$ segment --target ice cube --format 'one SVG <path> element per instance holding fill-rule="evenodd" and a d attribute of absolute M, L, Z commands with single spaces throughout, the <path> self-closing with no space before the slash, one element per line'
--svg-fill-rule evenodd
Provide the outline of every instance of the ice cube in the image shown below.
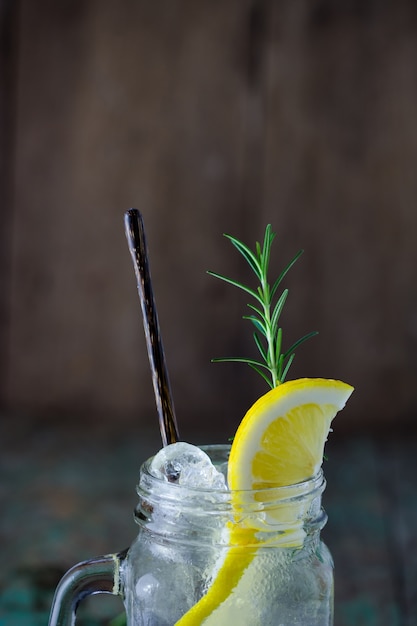
<path fill-rule="evenodd" d="M 148 572 L 139 578 L 135 586 L 136 594 L 137 599 L 144 604 L 147 603 L 149 598 L 153 597 L 158 590 L 160 586 L 160 584 L 156 577 L 151 573 Z"/>
<path fill-rule="evenodd" d="M 210 489 L 223 490 L 228 489 L 224 475 L 215 468 L 207 454 L 199 448 L 186 442 L 178 442 L 166 446 L 159 451 L 153 459 L 150 466 L 150 473 L 163 480 L 192 488 Z"/>

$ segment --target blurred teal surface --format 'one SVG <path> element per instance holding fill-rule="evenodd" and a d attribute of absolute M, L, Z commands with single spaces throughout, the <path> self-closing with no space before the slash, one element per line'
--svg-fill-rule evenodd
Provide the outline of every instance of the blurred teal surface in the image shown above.
<path fill-rule="evenodd" d="M 77 562 L 100 554 L 117 551 L 127 547 L 135 536 L 133 509 L 136 503 L 135 485 L 141 463 L 160 447 L 158 432 L 124 432 L 122 423 L 95 430 L 79 423 L 60 425 L 53 423 L 37 426 L 32 422 L 11 425 L 3 418 L 1 429 L 0 535 L 3 567 L 0 573 L 0 626 L 46 626 L 54 589 L 64 571 Z M 335 626 L 416 626 L 417 619 L 417 440 L 354 438 L 341 441 L 336 432 L 329 439 L 324 469 L 328 482 L 323 502 L 330 519 L 323 533 L 335 559 Z M 120 599 L 107 596 L 96 596 L 85 601 L 80 609 L 78 620 L 79 626 L 106 626 L 122 609 Z M 186 433 L 191 443 L 213 443 L 215 435 Z"/>

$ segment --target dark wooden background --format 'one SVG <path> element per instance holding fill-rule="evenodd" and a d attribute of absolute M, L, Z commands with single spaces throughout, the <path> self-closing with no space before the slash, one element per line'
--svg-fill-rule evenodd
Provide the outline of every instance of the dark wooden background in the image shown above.
<path fill-rule="evenodd" d="M 373 2 L 369 0 L 176 0 L 59 0 L 0 0 L 0 278 L 1 405 L 11 420 L 23 414 L 45 419 L 118 420 L 137 429 L 154 422 L 154 402 L 133 271 L 123 232 L 123 212 L 133 205 L 144 212 L 154 286 L 179 421 L 184 434 L 199 421 L 231 435 L 244 410 L 265 388 L 245 366 L 210 364 L 211 356 L 252 353 L 250 329 L 242 319 L 246 302 L 237 291 L 205 275 L 208 268 L 247 280 L 246 269 L 221 233 L 230 232 L 252 244 L 270 221 L 277 232 L 273 265 L 277 272 L 301 246 L 306 252 L 288 276 L 289 298 L 283 321 L 288 344 L 307 331 L 319 329 L 320 335 L 300 349 L 291 375 L 338 377 L 358 388 L 337 427 L 355 432 L 415 427 L 417 403 L 417 4 L 412 0 Z"/>

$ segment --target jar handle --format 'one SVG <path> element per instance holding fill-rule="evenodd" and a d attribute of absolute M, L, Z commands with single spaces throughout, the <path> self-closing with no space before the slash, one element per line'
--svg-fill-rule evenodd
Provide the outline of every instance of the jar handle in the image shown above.
<path fill-rule="evenodd" d="M 76 612 L 80 601 L 91 594 L 106 593 L 116 595 L 121 595 L 120 568 L 127 554 L 127 550 L 120 553 L 102 556 L 79 563 L 66 572 L 56 588 L 49 619 L 49 626 L 71 626 L 75 625 Z"/>

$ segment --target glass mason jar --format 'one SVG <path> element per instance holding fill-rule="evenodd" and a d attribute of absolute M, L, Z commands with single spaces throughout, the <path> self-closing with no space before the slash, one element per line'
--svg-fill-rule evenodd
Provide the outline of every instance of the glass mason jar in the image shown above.
<path fill-rule="evenodd" d="M 128 626 L 195 626 L 229 626 L 234 623 L 243 626 L 333 626 L 333 563 L 330 553 L 320 538 L 320 531 L 328 520 L 320 501 L 326 484 L 322 472 L 298 485 L 236 492 L 190 488 L 158 479 L 149 472 L 149 460 L 143 464 L 137 489 L 139 500 L 135 515 L 139 528 L 138 536 L 129 549 L 121 553 L 101 557 L 76 565 L 62 579 L 57 588 L 50 616 L 49 626 L 69 626 L 74 624 L 77 605 L 84 597 L 93 593 L 109 593 L 122 596 L 125 607 Z M 218 469 L 226 471 L 229 446 L 203 446 Z"/>

